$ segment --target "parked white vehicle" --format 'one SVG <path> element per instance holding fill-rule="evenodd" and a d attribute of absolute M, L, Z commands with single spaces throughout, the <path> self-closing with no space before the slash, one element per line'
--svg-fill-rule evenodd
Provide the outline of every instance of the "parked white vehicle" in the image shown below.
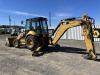
<path fill-rule="evenodd" d="M 11 36 L 17 36 L 19 34 L 19 30 L 15 29 L 12 29 L 11 34 Z"/>

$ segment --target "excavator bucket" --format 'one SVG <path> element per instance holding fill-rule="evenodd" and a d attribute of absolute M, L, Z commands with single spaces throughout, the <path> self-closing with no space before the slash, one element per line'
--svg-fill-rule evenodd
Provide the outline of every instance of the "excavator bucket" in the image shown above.
<path fill-rule="evenodd" d="M 14 46 L 13 43 L 14 39 L 16 39 L 16 37 L 6 37 L 6 44 L 5 45 L 9 47 L 13 47 Z"/>

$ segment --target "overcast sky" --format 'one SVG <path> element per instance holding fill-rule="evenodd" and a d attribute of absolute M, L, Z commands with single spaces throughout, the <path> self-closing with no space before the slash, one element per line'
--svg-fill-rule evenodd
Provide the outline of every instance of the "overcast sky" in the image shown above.
<path fill-rule="evenodd" d="M 49 14 L 49 12 L 51 12 L 52 26 L 57 26 L 61 19 L 72 17 L 80 17 L 84 14 L 88 14 L 89 16 L 94 18 L 96 22 L 96 24 L 100 24 L 100 0 L 0 0 L 0 25 L 5 24 L 9 24 L 9 15 L 10 15 L 12 22 L 12 26 L 15 22 L 15 24 L 20 25 L 20 23 L 21 21 L 27 19 L 25 18 L 29 18 L 41 16 L 46 17 L 48 18 Z"/>

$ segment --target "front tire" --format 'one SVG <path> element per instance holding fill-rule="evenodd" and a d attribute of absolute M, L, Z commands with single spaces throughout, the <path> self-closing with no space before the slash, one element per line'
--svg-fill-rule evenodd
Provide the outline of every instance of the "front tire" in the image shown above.
<path fill-rule="evenodd" d="M 19 48 L 20 46 L 20 41 L 16 39 L 13 41 L 13 43 L 14 47 Z"/>

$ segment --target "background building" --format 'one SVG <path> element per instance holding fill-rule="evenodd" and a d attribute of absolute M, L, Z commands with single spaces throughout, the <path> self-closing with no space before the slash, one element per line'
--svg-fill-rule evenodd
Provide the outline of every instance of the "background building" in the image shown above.
<path fill-rule="evenodd" d="M 73 27 L 69 29 L 68 28 L 68 32 L 67 30 L 61 38 L 62 39 L 67 39 L 80 40 L 84 40 L 84 36 L 82 36 L 82 30 L 81 26 L 76 26 L 78 27 Z M 100 38 L 94 38 L 94 41 L 99 41 L 100 43 Z M 49 30 L 52 30 L 56 28 L 57 27 L 49 27 Z M 95 28 L 100 28 L 100 25 L 95 25 Z M 55 36 L 54 34 L 53 38 Z M 50 34 L 51 34 L 51 33 L 50 32 Z"/>

